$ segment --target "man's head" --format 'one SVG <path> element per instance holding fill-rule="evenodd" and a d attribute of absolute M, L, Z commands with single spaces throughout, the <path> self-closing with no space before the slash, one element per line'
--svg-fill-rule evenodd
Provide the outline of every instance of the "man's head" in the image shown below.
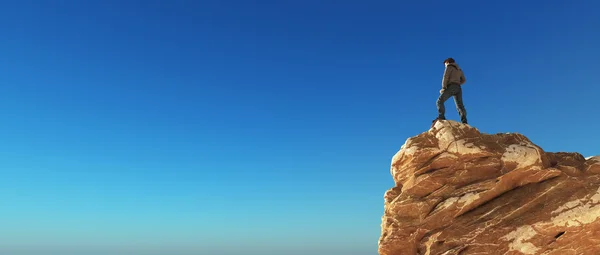
<path fill-rule="evenodd" d="M 446 66 L 451 63 L 455 63 L 455 60 L 452 58 L 448 58 L 444 60 L 444 63 Z"/>

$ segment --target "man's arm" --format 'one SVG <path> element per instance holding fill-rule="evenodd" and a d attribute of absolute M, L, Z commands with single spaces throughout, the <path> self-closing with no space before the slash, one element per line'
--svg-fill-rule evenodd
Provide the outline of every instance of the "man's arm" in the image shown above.
<path fill-rule="evenodd" d="M 448 81 L 449 81 L 450 76 L 451 72 L 451 68 L 448 68 L 448 66 L 446 66 L 443 77 L 442 82 L 442 88 L 445 89 L 446 89 Z"/>
<path fill-rule="evenodd" d="M 465 78 L 464 73 L 461 69 L 461 78 L 460 76 L 461 81 L 461 85 L 465 83 L 466 83 L 466 76 Z"/>

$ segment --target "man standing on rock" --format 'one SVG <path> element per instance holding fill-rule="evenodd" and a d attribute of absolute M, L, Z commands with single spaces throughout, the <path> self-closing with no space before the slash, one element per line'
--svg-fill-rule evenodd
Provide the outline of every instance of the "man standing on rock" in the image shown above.
<path fill-rule="evenodd" d="M 438 120 L 445 120 L 445 108 L 444 103 L 453 95 L 456 107 L 461 119 L 461 123 L 467 124 L 466 110 L 463 104 L 462 97 L 462 90 L 461 86 L 466 82 L 466 79 L 463 72 L 453 58 L 447 58 L 444 62 L 445 66 L 445 70 L 442 81 L 442 90 L 440 90 L 440 95 L 437 101 L 438 118 L 433 121 L 434 123 Z"/>

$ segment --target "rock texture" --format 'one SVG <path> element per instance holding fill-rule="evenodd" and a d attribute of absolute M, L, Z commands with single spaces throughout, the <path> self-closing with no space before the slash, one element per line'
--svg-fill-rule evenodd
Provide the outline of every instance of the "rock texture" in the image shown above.
<path fill-rule="evenodd" d="M 585 158 L 578 153 L 552 153 L 546 152 L 523 135 L 514 133 L 490 134 L 481 133 L 475 128 L 452 121 L 439 121 L 428 131 L 414 137 L 409 138 L 392 160 L 391 173 L 396 185 L 384 194 L 385 205 L 379 248 L 379 255 L 494 254 L 524 254 L 565 255 L 600 254 L 600 156 Z"/>

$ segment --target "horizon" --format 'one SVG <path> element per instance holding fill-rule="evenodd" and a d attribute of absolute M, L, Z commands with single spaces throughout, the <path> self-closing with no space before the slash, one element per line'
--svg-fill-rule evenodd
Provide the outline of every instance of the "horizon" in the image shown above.
<path fill-rule="evenodd" d="M 520 1 L 486 2 L 311 1 L 295 2 L 265 1 L 107 1 L 7 1 L 0 10 L 3 26 L 0 116 L 4 117 L 0 132 L 1 205 L 0 252 L 28 255 L 71 252 L 84 255 L 106 252 L 138 255 L 178 250 L 183 254 L 230 255 L 306 254 L 311 255 L 376 255 L 386 190 L 395 185 L 389 171 L 391 159 L 408 138 L 427 131 L 437 114 L 436 104 L 444 69 L 443 60 L 452 56 L 465 73 L 467 82 L 461 87 L 469 124 L 485 133 L 520 132 L 547 152 L 579 152 L 585 157 L 600 155 L 597 117 L 600 78 L 596 73 L 600 41 L 598 34 L 600 2 Z M 445 104 L 447 120 L 460 121 L 452 97 Z"/>

